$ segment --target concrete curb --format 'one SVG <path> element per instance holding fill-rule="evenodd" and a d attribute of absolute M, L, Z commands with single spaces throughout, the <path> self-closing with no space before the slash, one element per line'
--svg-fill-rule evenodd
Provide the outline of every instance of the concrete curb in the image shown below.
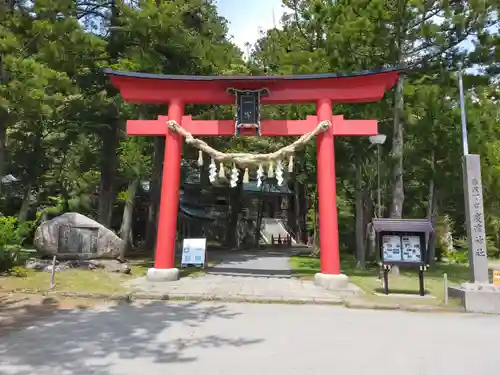
<path fill-rule="evenodd" d="M 348 308 L 357 309 L 384 310 L 395 310 L 413 312 L 433 312 L 462 313 L 466 313 L 465 309 L 462 307 L 455 307 L 447 306 L 449 307 L 430 305 L 411 305 L 389 304 L 381 304 L 366 302 L 357 302 L 345 301 L 344 306 Z"/>
<path fill-rule="evenodd" d="M 140 292 L 110 293 L 98 293 L 76 292 L 24 290 L 0 290 L 1 294 L 16 293 L 42 295 L 48 297 L 56 297 L 79 298 L 106 301 L 131 302 L 135 300 L 150 301 L 167 301 L 212 302 L 243 303 L 266 304 L 316 305 L 321 305 L 340 306 L 352 309 L 375 310 L 394 310 L 414 312 L 430 312 L 463 313 L 466 309 L 459 307 L 450 307 L 427 305 L 416 305 L 380 304 L 368 302 L 350 301 L 344 298 L 317 298 L 313 299 L 303 298 L 289 299 L 291 298 L 271 298 L 263 296 L 255 297 L 241 296 L 221 297 L 199 294 L 178 294 L 174 293 L 164 294 L 152 294 Z"/>

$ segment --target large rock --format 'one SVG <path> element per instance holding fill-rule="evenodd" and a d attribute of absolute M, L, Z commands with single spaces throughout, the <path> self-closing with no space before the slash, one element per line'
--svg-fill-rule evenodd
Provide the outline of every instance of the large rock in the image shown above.
<path fill-rule="evenodd" d="M 39 253 L 44 256 L 51 256 L 55 255 L 60 259 L 103 259 L 101 258 L 113 259 L 119 256 L 120 252 L 124 245 L 124 243 L 114 232 L 97 222 L 85 216 L 78 213 L 65 213 L 51 220 L 45 221 L 37 228 L 34 238 L 34 246 Z"/>

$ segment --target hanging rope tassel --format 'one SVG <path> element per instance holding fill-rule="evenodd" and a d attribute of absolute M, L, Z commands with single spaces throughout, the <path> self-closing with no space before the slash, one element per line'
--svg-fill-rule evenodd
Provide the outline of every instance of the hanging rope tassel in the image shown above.
<path fill-rule="evenodd" d="M 249 184 L 249 172 L 248 168 L 245 168 L 243 179 L 243 183 L 247 184 L 248 182 Z"/>
<path fill-rule="evenodd" d="M 268 178 L 273 178 L 274 176 L 273 163 L 272 160 L 269 164 L 268 171 Z"/>
<path fill-rule="evenodd" d="M 288 171 L 290 173 L 292 173 L 294 168 L 294 156 L 292 155 L 289 156 Z"/>
<path fill-rule="evenodd" d="M 224 166 L 222 162 L 220 163 L 219 174 L 219 178 L 225 178 L 225 175 Z"/>
<path fill-rule="evenodd" d="M 200 167 L 202 167 L 204 163 L 203 156 L 203 154 L 201 150 L 199 150 L 199 156 L 197 161 L 197 165 Z"/>

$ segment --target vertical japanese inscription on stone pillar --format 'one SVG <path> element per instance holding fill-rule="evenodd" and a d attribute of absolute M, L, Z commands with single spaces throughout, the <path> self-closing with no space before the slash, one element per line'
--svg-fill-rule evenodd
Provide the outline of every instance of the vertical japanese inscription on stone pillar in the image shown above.
<path fill-rule="evenodd" d="M 478 283 L 489 283 L 488 272 L 488 265 L 485 228 L 482 189 L 482 185 L 479 155 L 466 155 L 464 158 L 464 185 L 466 213 L 466 222 L 468 239 L 469 257 L 469 264 L 471 275 L 471 281 Z"/>

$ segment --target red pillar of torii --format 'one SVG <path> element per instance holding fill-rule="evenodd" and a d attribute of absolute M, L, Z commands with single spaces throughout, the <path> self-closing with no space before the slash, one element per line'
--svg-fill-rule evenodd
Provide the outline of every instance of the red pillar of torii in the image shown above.
<path fill-rule="evenodd" d="M 107 69 L 106 73 L 110 76 L 112 84 L 119 90 L 124 100 L 131 103 L 168 104 L 168 116 L 161 116 L 156 120 L 127 120 L 127 135 L 165 136 L 166 140 L 162 179 L 155 261 L 155 267 L 147 273 L 150 280 L 176 280 L 179 272 L 175 267 L 175 247 L 179 198 L 182 137 L 168 128 L 166 120 L 174 120 L 194 136 L 235 136 L 235 120 L 193 120 L 191 116 L 183 115 L 186 104 L 235 104 L 235 97 L 227 89 L 246 90 L 268 89 L 268 93 L 260 99 L 263 104 L 316 103 L 316 116 L 308 116 L 303 120 L 262 120 L 260 126 L 260 136 L 300 136 L 313 130 L 321 121 L 330 120 L 333 126 L 317 136 L 317 180 L 319 197 L 321 273 L 317 275 L 314 281 L 329 288 L 347 288 L 347 277 L 340 274 L 340 266 L 334 144 L 334 136 L 369 136 L 378 134 L 376 120 L 347 120 L 340 116 L 332 115 L 332 103 L 352 103 L 373 102 L 381 100 L 385 92 L 395 85 L 400 69 L 390 69 L 338 75 L 329 73 L 308 75 L 246 77 L 161 75 L 115 71 Z"/>

